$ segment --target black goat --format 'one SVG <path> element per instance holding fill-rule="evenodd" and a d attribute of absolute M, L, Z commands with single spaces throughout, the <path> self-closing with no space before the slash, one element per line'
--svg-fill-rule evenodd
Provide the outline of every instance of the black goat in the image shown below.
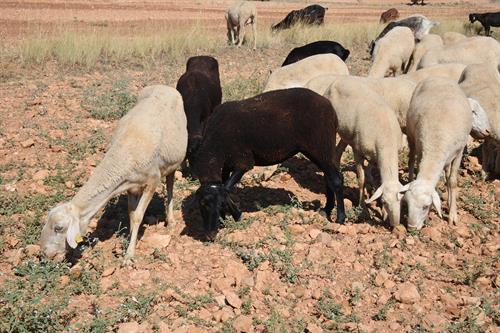
<path fill-rule="evenodd" d="M 308 57 L 318 54 L 322 54 L 331 53 L 339 56 L 344 62 L 350 54 L 349 50 L 344 48 L 341 44 L 334 41 L 317 41 L 305 45 L 300 47 L 294 48 L 288 55 L 282 65 L 285 66 L 289 64 L 294 63 Z"/>
<path fill-rule="evenodd" d="M 485 30 L 485 34 L 486 36 L 490 36 L 491 35 L 490 31 L 490 27 L 500 27 L 500 12 L 496 12 L 492 13 L 473 13 L 469 14 L 469 21 L 472 23 L 476 22 L 474 21 L 479 21 L 483 26 Z"/>
<path fill-rule="evenodd" d="M 229 192 L 245 173 L 255 166 L 266 166 L 280 163 L 300 152 L 318 166 L 324 173 L 327 185 L 327 201 L 324 210 L 329 218 L 337 200 L 337 222 L 344 223 L 345 213 L 343 199 L 343 177 L 335 163 L 335 143 L 337 119 L 331 103 L 325 98 L 307 89 L 301 87 L 267 92 L 245 100 L 224 103 L 217 107 L 207 123 L 201 144 L 193 164 L 194 173 L 200 181 L 201 185 L 197 192 L 197 197 L 205 228 L 210 238 L 214 236 L 219 226 L 220 218 L 230 213 L 235 219 L 240 219 L 241 213 L 229 196 Z"/>
<path fill-rule="evenodd" d="M 208 56 L 196 56 L 188 59 L 186 67 L 186 72 L 179 78 L 176 88 L 182 95 L 187 120 L 188 138 L 187 158 L 189 161 L 201 142 L 203 130 L 206 121 L 213 111 L 215 107 L 221 103 L 222 93 L 220 82 L 218 62 L 215 58 Z"/>
<path fill-rule="evenodd" d="M 288 29 L 292 26 L 296 24 L 301 23 L 305 25 L 320 25 L 324 23 L 324 19 L 325 13 L 328 8 L 317 5 L 311 5 L 299 10 L 294 10 L 289 13 L 282 21 L 272 26 L 271 28 L 273 32 L 280 30 Z"/>

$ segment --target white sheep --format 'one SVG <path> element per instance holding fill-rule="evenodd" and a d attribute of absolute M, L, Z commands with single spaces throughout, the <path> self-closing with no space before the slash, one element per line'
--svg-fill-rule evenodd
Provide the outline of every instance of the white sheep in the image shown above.
<path fill-rule="evenodd" d="M 418 69 L 417 71 L 405 74 L 400 76 L 415 82 L 417 84 L 423 80 L 429 77 L 442 77 L 449 78 L 457 82 L 466 66 L 465 64 L 455 63 L 447 63 L 445 64 L 439 64 L 424 68 Z"/>
<path fill-rule="evenodd" d="M 420 61 L 424 54 L 429 50 L 435 47 L 439 47 L 443 46 L 443 41 L 439 35 L 433 34 L 428 34 L 423 36 L 419 42 L 415 44 L 415 48 L 411 57 L 411 63 L 407 71 L 407 73 L 415 72 Z"/>
<path fill-rule="evenodd" d="M 391 30 L 383 37 L 376 41 L 375 44 L 372 58 L 373 62 L 372 66 L 370 69 L 368 76 L 373 77 L 384 77 L 388 71 L 394 76 L 400 68 L 403 73 L 407 65 L 413 52 L 415 45 L 414 35 L 410 29 L 406 27 L 396 27 Z"/>
<path fill-rule="evenodd" d="M 410 151 L 409 158 L 409 178 L 411 182 L 404 187 L 404 198 L 408 205 L 408 227 L 412 228 L 421 229 L 428 214 L 431 204 L 435 207 L 440 217 L 442 216 L 440 198 L 435 188 L 438 182 L 441 172 L 445 169 L 448 192 L 449 222 L 457 223 L 457 209 L 456 205 L 457 191 L 457 176 L 463 152 L 467 139 L 472 127 L 472 113 L 466 96 L 455 81 L 445 78 L 433 77 L 424 80 L 418 84 L 411 101 L 407 119 L 407 134 Z M 413 180 L 413 176 L 415 156 L 417 156 L 418 166 L 418 174 L 416 180 Z"/>
<path fill-rule="evenodd" d="M 459 82 L 460 86 L 467 96 L 476 100 L 482 107 L 486 113 L 489 124 L 489 133 L 485 133 L 473 135 L 477 138 L 486 138 L 482 151 L 483 163 L 483 167 L 485 171 L 493 173 L 500 173 L 500 76 L 495 66 L 488 64 L 476 64 L 467 66 L 462 75 Z"/>
<path fill-rule="evenodd" d="M 446 45 L 450 45 L 455 43 L 460 42 L 468 38 L 464 35 L 460 33 L 456 32 L 448 31 L 450 32 L 445 32 L 442 37 L 443 44 Z"/>
<path fill-rule="evenodd" d="M 299 61 L 277 69 L 273 71 L 268 80 L 264 89 L 264 92 L 274 90 L 298 87 L 303 87 L 310 79 L 323 74 L 349 75 L 349 71 L 345 63 L 336 54 L 320 54 L 308 57 Z"/>
<path fill-rule="evenodd" d="M 380 171 L 382 184 L 365 203 L 370 203 L 382 196 L 385 210 L 389 216 L 389 221 L 392 226 L 399 224 L 400 215 L 401 185 L 398 178 L 398 151 L 401 146 L 402 134 L 396 116 L 384 99 L 359 79 L 346 76 L 334 81 L 323 95 L 330 100 L 338 118 L 338 132 L 343 141 L 352 146 L 358 177 L 360 203 L 364 196 L 364 179 L 363 160 L 367 159 L 376 163 Z"/>
<path fill-rule="evenodd" d="M 130 264 L 134 256 L 138 231 L 145 211 L 157 188 L 161 183 L 162 176 L 166 176 L 167 193 L 166 214 L 169 227 L 175 224 L 173 213 L 173 195 L 174 173 L 185 157 L 187 144 L 187 122 L 180 93 L 173 88 L 161 85 L 145 87 L 139 94 L 137 105 L 128 112 L 119 122 L 105 156 L 82 187 L 71 201 L 61 204 L 50 210 L 47 221 L 41 233 L 41 249 L 47 257 L 61 260 L 64 256 L 67 244 L 74 249 L 87 230 L 90 219 L 113 197 L 125 191 L 128 193 L 128 207 L 131 230 L 131 238 L 125 257 L 125 263 Z"/>
<path fill-rule="evenodd" d="M 496 66 L 500 65 L 500 43 L 491 37 L 475 36 L 453 44 L 431 49 L 423 56 L 417 68 L 423 68 L 438 64 L 451 63 L 473 64 L 482 63 L 489 63 Z"/>
<path fill-rule="evenodd" d="M 243 42 L 245 34 L 245 26 L 251 23 L 253 32 L 253 49 L 256 50 L 256 42 L 257 36 L 256 27 L 257 11 L 255 5 L 251 2 L 245 1 L 241 1 L 236 3 L 229 7 L 225 15 L 227 26 L 227 30 L 228 38 L 231 44 L 241 46 Z"/>

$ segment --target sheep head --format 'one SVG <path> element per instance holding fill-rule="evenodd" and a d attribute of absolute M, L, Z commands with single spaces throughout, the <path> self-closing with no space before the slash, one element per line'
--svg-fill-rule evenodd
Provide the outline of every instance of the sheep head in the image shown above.
<path fill-rule="evenodd" d="M 365 201 L 366 204 L 369 204 L 374 201 L 381 197 L 382 198 L 383 206 L 389 217 L 389 222 L 392 227 L 399 225 L 400 221 L 401 201 L 405 187 L 398 182 L 386 182 L 378 188 L 370 198 Z"/>
<path fill-rule="evenodd" d="M 205 230 L 207 233 L 208 238 L 213 239 L 217 233 L 218 229 L 220 226 L 220 219 L 225 217 L 228 213 L 232 215 L 235 220 L 239 220 L 241 213 L 230 197 L 228 189 L 221 184 L 202 184 L 196 193 L 200 210 L 203 220 Z"/>
<path fill-rule="evenodd" d="M 42 230 L 41 237 L 41 248 L 44 255 L 49 258 L 59 261 L 63 259 L 66 253 L 66 243 L 72 248 L 75 248 L 82 239 L 80 231 L 79 220 L 76 207 L 69 203 L 65 203 L 55 207 L 49 212 L 47 220 Z"/>
<path fill-rule="evenodd" d="M 420 230 L 428 216 L 431 205 L 434 206 L 439 216 L 442 218 L 440 197 L 434 187 L 430 184 L 416 180 L 408 184 L 404 187 L 405 193 L 404 198 L 408 206 L 408 228 Z"/>

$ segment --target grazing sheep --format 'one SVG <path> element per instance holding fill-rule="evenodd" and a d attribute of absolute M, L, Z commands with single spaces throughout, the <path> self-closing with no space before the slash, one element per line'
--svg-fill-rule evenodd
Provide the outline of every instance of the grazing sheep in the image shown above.
<path fill-rule="evenodd" d="M 388 32 L 397 27 L 405 27 L 409 28 L 413 32 L 414 36 L 417 41 L 421 39 L 424 35 L 428 34 L 431 28 L 439 24 L 439 23 L 430 20 L 422 15 L 412 15 L 398 21 L 390 22 L 382 31 L 377 37 L 377 38 L 370 43 L 369 50 L 370 55 L 372 55 L 374 50 L 375 45 L 377 41 L 385 36 Z"/>
<path fill-rule="evenodd" d="M 187 159 L 189 160 L 201 141 L 203 129 L 206 121 L 213 111 L 214 108 L 221 103 L 222 93 L 220 82 L 218 61 L 214 58 L 209 56 L 196 56 L 189 58 L 186 67 L 186 71 L 178 80 L 176 88 L 182 95 L 184 107 L 187 119 L 188 140 Z"/>
<path fill-rule="evenodd" d="M 457 82 L 466 66 L 466 65 L 458 63 L 448 63 L 435 65 L 428 67 L 419 69 L 416 71 L 399 76 L 408 79 L 418 84 L 420 82 L 425 79 L 429 77 L 444 77 L 449 78 Z"/>
<path fill-rule="evenodd" d="M 131 229 L 131 238 L 125 257 L 125 263 L 130 263 L 134 256 L 138 231 L 145 211 L 157 188 L 161 183 L 161 177 L 166 176 L 167 190 L 166 214 L 169 227 L 174 225 L 172 196 L 173 196 L 174 172 L 184 159 L 186 151 L 187 141 L 186 119 L 181 94 L 174 89 L 166 86 L 158 85 L 146 87 L 140 92 L 137 105 L 128 112 L 119 122 L 107 152 L 88 180 L 71 201 L 61 204 L 50 210 L 47 221 L 41 233 L 41 249 L 48 258 L 62 259 L 66 251 L 66 243 L 74 249 L 85 233 L 90 220 L 111 198 L 125 191 L 128 193 L 128 206 Z"/>
<path fill-rule="evenodd" d="M 453 32 L 449 31 L 451 32 L 445 32 L 442 37 L 443 44 L 446 46 L 449 45 L 454 44 L 458 42 L 464 41 L 468 37 L 458 32 Z"/>
<path fill-rule="evenodd" d="M 292 64 L 279 68 L 272 72 L 268 80 L 264 89 L 264 92 L 281 89 L 296 87 L 302 87 L 313 77 L 324 74 L 329 74 L 348 75 L 349 73 L 347 66 L 337 55 L 331 54 L 320 54 L 318 55 L 311 56 Z"/>
<path fill-rule="evenodd" d="M 420 41 L 416 43 L 411 59 L 412 60 L 407 72 L 415 72 L 420 61 L 424 54 L 430 49 L 443 46 L 443 41 L 439 35 L 433 34 L 429 34 L 422 37 Z"/>
<path fill-rule="evenodd" d="M 375 78 L 354 76 L 349 77 L 353 79 L 356 79 L 365 84 L 381 96 L 394 112 L 400 125 L 402 132 L 405 133 L 406 127 L 406 115 L 412 95 L 416 85 L 413 81 L 406 79 L 401 76 L 394 78 Z M 343 79 L 345 76 L 329 75 L 322 75 L 309 80 L 305 86 L 305 87 L 314 91 L 321 95 L 323 95 L 332 83 L 339 79 Z M 343 150 L 337 150 L 337 157 L 340 158 Z"/>
<path fill-rule="evenodd" d="M 476 22 L 474 21 L 478 21 L 481 23 L 485 30 L 485 34 L 486 36 L 490 36 L 490 28 L 493 27 L 500 27 L 500 12 L 495 12 L 491 13 L 483 13 L 481 14 L 477 13 L 473 13 L 469 14 L 469 21 L 472 23 Z"/>
<path fill-rule="evenodd" d="M 341 44 L 334 41 L 317 41 L 305 45 L 301 47 L 294 48 L 288 55 L 282 65 L 285 66 L 299 61 L 303 59 L 314 55 L 321 54 L 327 54 L 329 53 L 334 54 L 341 58 L 344 62 L 350 54 L 349 50 L 344 48 Z"/>
<path fill-rule="evenodd" d="M 407 135 L 410 149 L 409 158 L 409 178 L 411 182 L 404 187 L 405 193 L 404 197 L 408 205 L 408 226 L 412 228 L 421 229 L 428 214 L 431 204 L 435 207 L 440 217 L 442 217 L 440 197 L 435 189 L 443 168 L 445 170 L 448 193 L 449 223 L 456 223 L 458 218 L 456 205 L 457 189 L 457 176 L 463 152 L 467 139 L 472 127 L 472 113 L 467 98 L 456 82 L 446 78 L 433 77 L 424 80 L 418 84 L 411 101 L 407 121 Z M 415 156 L 417 157 L 419 171 L 416 180 L 413 180 L 413 176 Z"/>
<path fill-rule="evenodd" d="M 500 76 L 496 68 L 490 64 L 476 64 L 467 66 L 462 75 L 459 82 L 460 86 L 467 96 L 475 99 L 484 109 L 487 115 L 490 127 L 489 132 L 482 147 L 483 169 L 493 177 L 500 174 Z M 476 135 L 476 138 L 481 138 L 486 135 Z"/>
<path fill-rule="evenodd" d="M 414 36 L 411 30 L 406 27 L 396 27 L 389 32 L 382 38 L 376 41 L 372 57 L 373 63 L 370 69 L 368 76 L 373 77 L 384 77 L 389 70 L 395 77 L 395 75 L 400 68 L 404 73 L 406 66 L 409 62 L 415 46 Z"/>
<path fill-rule="evenodd" d="M 379 23 L 387 23 L 398 19 L 400 15 L 397 9 L 395 8 L 390 8 L 390 9 L 382 13 L 380 17 Z"/>
<path fill-rule="evenodd" d="M 422 58 L 417 68 L 423 68 L 438 64 L 449 63 L 475 64 L 480 63 L 490 63 L 496 66 L 500 65 L 500 43 L 491 37 L 476 36 L 476 37 L 467 38 L 461 42 L 439 48 L 434 48 L 428 51 Z"/>
<path fill-rule="evenodd" d="M 367 84 L 356 78 L 346 76 L 336 79 L 325 92 L 324 96 L 329 99 L 337 116 L 338 122 L 338 132 L 343 141 L 352 147 L 358 176 L 360 204 L 364 196 L 364 179 L 363 160 L 367 159 L 377 164 L 380 172 L 382 184 L 365 203 L 370 203 L 380 197 L 383 197 L 384 207 L 388 215 L 391 226 L 399 225 L 400 215 L 400 201 L 402 197 L 399 193 L 402 188 L 398 178 L 398 151 L 401 146 L 402 135 L 399 124 L 394 112 L 381 96 L 371 89 Z"/>
<path fill-rule="evenodd" d="M 322 25 L 324 22 L 324 18 L 327 8 L 314 4 L 316 5 L 311 5 L 299 10 L 294 10 L 287 14 L 287 15 L 283 20 L 276 24 L 271 27 L 271 30 L 274 32 L 287 29 L 299 23 L 306 25 Z"/>
<path fill-rule="evenodd" d="M 252 2 L 246 1 L 241 1 L 236 3 L 229 7 L 226 13 L 225 17 L 227 25 L 227 31 L 229 42 L 234 45 L 241 46 L 244 40 L 245 32 L 245 26 L 251 23 L 253 32 L 253 49 L 256 50 L 256 42 L 257 36 L 256 27 L 257 11 L 255 6 Z"/>
<path fill-rule="evenodd" d="M 328 218 L 334 206 L 334 201 L 337 200 L 337 223 L 344 223 L 345 213 L 343 201 L 343 178 L 339 170 L 335 165 L 335 140 L 337 124 L 335 114 L 329 101 L 316 93 L 304 88 L 293 88 L 264 93 L 245 100 L 224 103 L 217 107 L 207 124 L 202 143 L 193 166 L 201 185 L 197 192 L 199 204 L 205 227 L 211 238 L 217 230 L 221 218 L 228 212 L 237 220 L 241 213 L 229 197 L 229 192 L 245 173 L 255 166 L 264 166 L 280 163 L 300 152 L 318 166 L 324 173 L 327 186 L 327 199 L 325 210 Z"/>

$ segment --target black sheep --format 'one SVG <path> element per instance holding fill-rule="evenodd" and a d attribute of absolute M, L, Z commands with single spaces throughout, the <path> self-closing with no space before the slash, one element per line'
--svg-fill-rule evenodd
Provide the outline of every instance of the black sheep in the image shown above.
<path fill-rule="evenodd" d="M 335 143 L 337 119 L 331 103 L 325 98 L 307 89 L 301 87 L 267 92 L 245 100 L 224 103 L 216 108 L 206 125 L 202 142 L 193 163 L 194 172 L 202 184 L 196 193 L 205 228 L 212 237 L 219 227 L 220 218 L 230 213 L 235 219 L 240 219 L 241 213 L 229 196 L 229 192 L 245 173 L 255 166 L 266 166 L 280 163 L 301 152 L 324 172 L 327 185 L 327 201 L 324 210 L 329 218 L 337 200 L 337 222 L 344 223 L 345 213 L 343 199 L 343 177 L 335 163 Z"/>
<path fill-rule="evenodd" d="M 285 66 L 289 64 L 294 63 L 308 57 L 318 54 L 322 54 L 331 53 L 339 56 L 344 62 L 350 54 L 349 50 L 344 48 L 341 44 L 334 41 L 317 41 L 305 45 L 300 47 L 295 48 L 289 53 L 284 62 L 281 66 Z"/>
<path fill-rule="evenodd" d="M 292 26 L 296 24 L 301 23 L 305 25 L 319 25 L 323 24 L 324 20 L 325 13 L 328 8 L 317 5 L 311 5 L 299 10 L 294 10 L 287 14 L 287 15 L 283 20 L 276 24 L 271 27 L 273 32 L 280 30 L 288 29 Z"/>
<path fill-rule="evenodd" d="M 476 22 L 474 21 L 479 21 L 483 26 L 485 30 L 485 34 L 486 36 L 490 36 L 490 27 L 500 27 L 500 12 L 495 12 L 493 13 L 483 13 L 481 14 L 477 13 L 473 13 L 469 14 L 469 21 L 472 23 Z"/>
<path fill-rule="evenodd" d="M 195 152 L 201 141 L 204 125 L 208 118 L 212 113 L 215 107 L 221 103 L 222 93 L 220 82 L 218 62 L 215 58 L 208 56 L 196 56 L 188 59 L 186 67 L 186 72 L 179 78 L 176 88 L 182 95 L 187 120 L 188 138 L 187 159 L 189 160 Z"/>

